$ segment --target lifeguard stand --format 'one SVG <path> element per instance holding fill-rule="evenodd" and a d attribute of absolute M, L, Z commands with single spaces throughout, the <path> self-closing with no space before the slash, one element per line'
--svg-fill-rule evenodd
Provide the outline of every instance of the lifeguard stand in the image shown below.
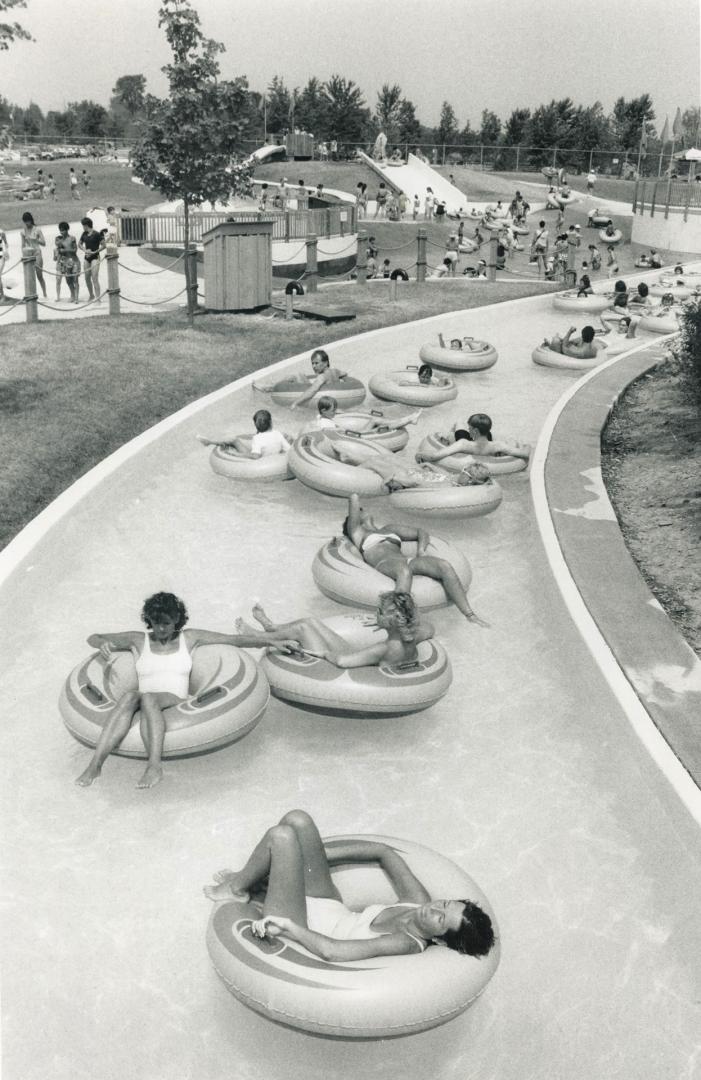
<path fill-rule="evenodd" d="M 224 221 L 203 233 L 205 306 L 211 311 L 249 311 L 270 306 L 272 299 L 272 244 L 273 220 L 252 220 Z"/>

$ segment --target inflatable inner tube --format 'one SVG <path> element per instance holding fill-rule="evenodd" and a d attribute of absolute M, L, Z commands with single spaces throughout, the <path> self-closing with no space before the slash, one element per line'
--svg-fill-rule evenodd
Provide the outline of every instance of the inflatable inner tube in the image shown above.
<path fill-rule="evenodd" d="M 369 382 L 369 389 L 378 399 L 393 401 L 412 406 L 427 407 L 456 399 L 458 393 L 456 384 L 450 378 L 442 385 L 434 383 L 427 385 L 419 383 L 417 367 L 410 367 L 405 370 L 373 375 Z"/>
<path fill-rule="evenodd" d="M 556 310 L 571 312 L 587 312 L 598 313 L 611 307 L 612 300 L 610 295 L 605 295 L 595 293 L 578 297 L 576 289 L 556 294 L 553 298 L 553 306 Z"/>
<path fill-rule="evenodd" d="M 514 223 L 511 227 L 512 231 L 515 235 L 528 235 L 530 231 L 527 226 Z"/>
<path fill-rule="evenodd" d="M 345 537 L 328 541 L 318 550 L 312 565 L 312 573 L 315 583 L 322 593 L 341 604 L 370 609 L 376 609 L 378 595 L 392 586 L 392 580 L 365 562 L 357 548 Z M 471 568 L 465 556 L 455 547 L 442 539 L 432 536 L 425 554 L 446 560 L 454 568 L 464 589 L 468 589 L 471 579 Z M 440 582 L 417 574 L 412 581 L 412 595 L 422 611 L 448 606 L 449 602 Z M 404 541 L 402 545 L 402 552 L 410 558 L 416 554 L 416 541 Z"/>
<path fill-rule="evenodd" d="M 397 280 L 405 281 L 405 282 L 409 280 L 409 275 L 405 269 L 399 268 L 395 268 L 390 274 L 390 280 L 396 281 Z"/>
<path fill-rule="evenodd" d="M 482 227 L 491 232 L 498 232 L 507 227 L 507 223 L 504 218 L 489 219 L 485 218 L 482 222 Z"/>
<path fill-rule="evenodd" d="M 472 253 L 479 250 L 480 244 L 475 240 L 468 238 L 464 238 L 459 244 L 458 249 L 460 253 Z"/>
<path fill-rule="evenodd" d="M 390 504 L 398 509 L 415 514 L 427 514 L 435 517 L 460 518 L 483 516 L 496 510 L 502 501 L 503 493 L 497 482 L 493 480 L 485 484 L 460 486 L 456 484 L 432 484 L 425 487 L 406 489 L 394 492 L 389 497 Z"/>
<path fill-rule="evenodd" d="M 350 411 L 338 414 L 335 418 L 336 429 L 340 435 L 352 438 L 359 438 L 362 442 L 377 445 L 392 452 L 396 452 L 404 448 L 409 440 L 409 433 L 403 423 L 401 414 L 394 416 L 387 410 L 374 409 L 369 411 Z M 365 431 L 369 420 L 379 421 L 383 420 L 386 422 Z M 404 412 L 404 417 L 408 418 L 412 414 Z"/>
<path fill-rule="evenodd" d="M 602 354 L 592 359 L 586 359 L 568 356 L 541 344 L 533 350 L 532 357 L 533 362 L 541 366 L 578 371 L 589 370 L 599 365 L 606 357 Z"/>
<path fill-rule="evenodd" d="M 612 235 L 607 234 L 605 230 L 599 230 L 599 236 L 602 241 L 608 245 L 616 245 L 623 240 L 623 232 L 619 229 L 615 229 Z"/>
<path fill-rule="evenodd" d="M 496 363 L 498 356 L 497 351 L 494 346 L 485 341 L 469 338 L 467 344 L 463 341 L 463 348 L 459 350 L 432 344 L 425 344 L 421 346 L 419 356 L 421 361 L 443 369 L 466 372 L 484 370 L 491 367 Z"/>
<path fill-rule="evenodd" d="M 682 284 L 675 281 L 669 284 L 662 282 L 649 286 L 649 295 L 660 297 L 668 294 L 674 297 L 675 300 L 685 299 L 695 294 L 699 290 L 690 285 Z"/>
<path fill-rule="evenodd" d="M 452 670 L 443 646 L 434 641 L 424 641 L 417 646 L 418 657 L 414 663 L 394 666 L 386 665 L 341 669 L 327 661 L 305 655 L 291 655 L 270 648 L 261 660 L 261 665 L 268 678 L 273 695 L 309 710 L 329 714 L 352 717 L 397 716 L 425 710 L 442 698 L 452 682 Z M 368 617 L 344 614 L 323 619 L 324 624 L 347 640 L 351 649 L 365 648 L 386 637 L 386 632 L 368 624 Z"/>
<path fill-rule="evenodd" d="M 289 281 L 285 288 L 285 295 L 304 295 L 304 289 L 300 282 L 294 281 Z"/>
<path fill-rule="evenodd" d="M 166 729 L 163 758 L 175 758 L 223 748 L 248 733 L 259 721 L 269 700 L 269 688 L 266 676 L 252 657 L 230 645 L 205 645 L 194 649 L 189 698 L 165 710 Z M 94 748 L 117 700 L 127 692 L 138 688 L 134 659 L 131 653 L 119 652 L 106 661 L 100 653 L 94 653 L 77 665 L 68 677 L 60 695 L 59 708 L 66 727 L 77 740 Z M 148 758 L 139 729 L 140 715 L 138 711 L 129 732 L 114 753 L 131 758 Z"/>
<path fill-rule="evenodd" d="M 364 400 L 366 393 L 364 385 L 358 380 L 350 376 L 346 376 L 342 379 L 332 378 L 326 381 L 321 389 L 305 405 L 310 406 L 315 406 L 320 396 L 329 395 L 334 397 L 340 406 L 351 407 L 358 405 Z M 270 392 L 273 403 L 288 407 L 305 393 L 308 387 L 295 380 L 288 378 L 278 381 Z"/>
<path fill-rule="evenodd" d="M 465 466 L 474 463 L 484 464 L 492 476 L 504 475 L 524 471 L 527 467 L 528 462 L 524 459 L 505 454 L 493 455 L 478 455 L 474 456 L 468 453 L 458 453 L 442 459 L 436 463 L 440 468 L 450 472 L 460 473 Z M 417 450 L 417 457 L 425 453 L 430 454 L 444 448 L 445 445 L 435 433 L 425 437 L 420 443 Z"/>
<path fill-rule="evenodd" d="M 661 311 L 659 315 L 647 315 L 640 318 L 638 329 L 652 333 L 669 334 L 678 333 L 680 328 L 675 314 L 667 311 Z"/>
<path fill-rule="evenodd" d="M 293 475 L 288 465 L 287 453 L 270 454 L 255 458 L 248 457 L 242 454 L 232 446 L 216 446 L 212 449 L 209 460 L 211 467 L 216 474 L 232 479 L 263 481 L 282 479 L 291 479 Z"/>
<path fill-rule="evenodd" d="M 335 434 L 338 438 L 342 433 L 324 430 L 301 436 L 296 440 L 288 453 L 288 463 L 293 474 L 306 485 L 327 495 L 348 497 L 354 492 L 364 497 L 385 494 L 387 490 L 381 477 L 372 470 L 340 461 L 332 449 Z M 378 455 L 382 453 L 380 448 L 376 447 Z"/>
<path fill-rule="evenodd" d="M 228 990 L 245 1006 L 277 1022 L 321 1035 L 365 1039 L 407 1035 L 437 1026 L 462 1013 L 484 990 L 499 965 L 500 951 L 497 923 L 491 906 L 479 886 L 454 862 L 424 846 L 384 835 L 354 835 L 323 838 L 326 847 L 333 852 L 334 845 L 360 839 L 384 842 L 400 854 L 434 900 L 456 898 L 474 902 L 491 917 L 497 941 L 487 957 L 465 957 L 445 947 L 429 946 L 422 954 L 382 957 L 342 964 L 324 961 L 283 936 L 270 940 L 253 936 L 250 925 L 261 916 L 257 906 L 229 901 L 214 905 L 207 930 L 207 947 L 212 964 Z M 393 904 L 398 898 L 378 864 L 346 864 L 332 867 L 331 875 L 347 907 L 360 911 L 374 903 Z"/>
<path fill-rule="evenodd" d="M 588 227 L 603 229 L 605 229 L 609 222 L 613 219 L 613 214 L 609 214 L 603 212 L 599 213 L 593 214 L 588 217 Z"/>

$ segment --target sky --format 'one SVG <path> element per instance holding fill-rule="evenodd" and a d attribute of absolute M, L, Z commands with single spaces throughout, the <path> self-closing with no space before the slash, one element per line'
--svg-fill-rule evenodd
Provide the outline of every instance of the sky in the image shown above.
<path fill-rule="evenodd" d="M 701 97 L 701 0 L 367 0 L 194 0 L 205 34 L 227 46 L 221 61 L 223 77 L 246 75 L 251 89 L 263 91 L 275 74 L 289 87 L 303 87 L 312 75 L 323 81 L 335 72 L 356 82 L 372 109 L 382 83 L 398 84 L 424 124 L 437 125 L 442 101 L 452 104 L 461 128 L 468 119 L 475 128 L 485 107 L 493 110 L 504 122 L 514 108 L 531 108 L 565 96 L 586 107 L 599 100 L 609 113 L 617 97 L 633 98 L 648 91 L 653 99 L 658 132 L 668 114 L 671 122 L 677 109 L 699 104 Z M 167 85 L 160 69 L 169 59 L 168 45 L 157 23 L 160 0 L 27 0 L 27 8 L 15 15 L 37 41 L 15 44 L 0 56 L 0 95 L 21 106 L 33 100 L 44 110 L 63 108 L 68 101 L 90 98 L 106 106 L 119 75 L 142 73 L 151 92 L 163 97 Z"/>

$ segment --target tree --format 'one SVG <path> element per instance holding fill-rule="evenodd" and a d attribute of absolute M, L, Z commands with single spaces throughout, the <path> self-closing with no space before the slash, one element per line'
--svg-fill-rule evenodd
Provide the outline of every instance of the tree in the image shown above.
<path fill-rule="evenodd" d="M 447 144 L 456 143 L 458 136 L 458 128 L 456 116 L 452 107 L 448 102 L 444 100 L 441 106 L 441 111 L 438 125 L 435 131 L 436 141 L 443 144 Z"/>
<path fill-rule="evenodd" d="M 19 40 L 34 40 L 29 32 L 28 32 L 17 22 L 8 23 L 0 22 L 0 51 L 7 50 L 12 42 Z M 15 8 L 26 8 L 26 0 L 0 0 L 0 15 Z"/>
<path fill-rule="evenodd" d="M 117 105 L 123 107 L 132 119 L 143 111 L 145 99 L 146 79 L 144 75 L 139 74 L 135 75 L 125 75 L 118 78 L 112 91 L 111 106 Z"/>
<path fill-rule="evenodd" d="M 422 131 L 421 125 L 417 118 L 415 105 L 409 99 L 403 99 L 399 108 L 397 122 L 397 141 L 408 144 L 420 142 Z"/>
<path fill-rule="evenodd" d="M 690 147 L 694 147 L 699 148 L 699 141 L 701 141 L 701 108 L 694 106 L 690 106 L 684 110 L 682 116 L 683 138 L 683 145 Z"/>
<path fill-rule="evenodd" d="M 295 113 L 297 125 L 302 129 L 313 134 L 318 138 L 322 139 L 327 137 L 327 100 L 325 96 L 322 83 L 316 77 L 311 77 L 297 98 L 295 109 Z"/>
<path fill-rule="evenodd" d="M 168 199 L 182 199 L 184 211 L 184 239 L 186 253 L 190 248 L 190 208 L 206 202 L 225 201 L 232 193 L 251 194 L 253 164 L 237 160 L 248 95 L 246 79 L 220 80 L 217 55 L 225 46 L 203 36 L 198 15 L 186 0 L 168 0 L 159 11 L 159 27 L 163 27 L 173 54 L 173 62 L 163 68 L 169 83 L 169 99 L 148 101 L 150 116 L 142 123 L 142 134 L 132 150 L 133 171 L 149 186 L 158 190 Z M 186 259 L 186 280 L 188 287 L 188 314 L 192 322 L 193 310 L 189 263 Z"/>
<path fill-rule="evenodd" d="M 628 101 L 622 97 L 618 98 L 614 105 L 611 122 L 617 143 L 626 150 L 637 150 L 640 144 L 643 131 L 650 135 L 654 135 L 654 129 L 651 124 L 655 117 L 655 113 L 650 95 L 646 93 L 639 97 Z"/>
<path fill-rule="evenodd" d="M 378 126 L 378 130 L 385 133 L 389 142 L 395 142 L 398 138 L 399 117 L 402 104 L 402 95 L 401 88 L 396 84 L 391 85 L 384 83 L 378 93 L 375 114 L 375 120 Z"/>
<path fill-rule="evenodd" d="M 487 145 L 496 145 L 499 141 L 501 130 L 501 121 L 495 113 L 485 108 L 482 113 L 479 137 L 482 144 Z"/>
<path fill-rule="evenodd" d="M 85 99 L 79 102 L 68 102 L 67 109 L 75 118 L 75 133 L 89 139 L 97 139 L 106 137 L 109 117 L 106 109 L 101 105 L 93 101 Z"/>
<path fill-rule="evenodd" d="M 370 113 L 365 104 L 360 88 L 351 80 L 347 80 L 334 73 L 324 85 L 324 95 L 327 105 L 327 136 L 340 142 L 361 142 L 365 139 L 370 120 Z"/>
<path fill-rule="evenodd" d="M 268 88 L 267 95 L 267 131 L 281 133 L 289 127 L 289 117 L 292 100 L 292 96 L 281 78 L 274 76 Z"/>
<path fill-rule="evenodd" d="M 506 124 L 504 131 L 504 143 L 508 146 L 514 146 L 523 145 L 528 138 L 531 113 L 529 108 L 513 110 Z"/>

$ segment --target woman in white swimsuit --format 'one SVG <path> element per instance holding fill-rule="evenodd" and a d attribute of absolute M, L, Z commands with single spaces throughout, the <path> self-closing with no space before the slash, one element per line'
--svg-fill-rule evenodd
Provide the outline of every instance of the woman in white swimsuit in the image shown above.
<path fill-rule="evenodd" d="M 166 725 L 162 711 L 188 697 L 193 650 L 203 644 L 228 644 L 240 647 L 259 647 L 273 643 L 269 634 L 255 632 L 239 635 L 231 635 L 205 630 L 183 629 L 188 617 L 184 602 L 173 594 L 162 592 L 148 598 L 143 605 L 142 618 L 147 627 L 147 632 L 135 631 L 91 635 L 87 642 L 108 660 L 114 651 L 130 651 L 135 658 L 139 689 L 127 693 L 118 701 L 100 736 L 89 765 L 75 782 L 81 786 L 90 786 L 99 776 L 105 759 L 122 741 L 132 725 L 136 711 L 141 711 L 141 734 L 148 753 L 147 767 L 136 787 L 150 788 L 162 779 L 161 761 Z M 295 647 L 296 641 L 280 641 L 277 634 L 274 643 L 279 647 Z"/>
<path fill-rule="evenodd" d="M 313 819 L 301 809 L 286 813 L 278 824 L 267 830 L 240 871 L 223 870 L 214 876 L 217 884 L 205 887 L 205 896 L 215 901 L 236 899 L 248 903 L 253 891 L 267 881 L 267 889 L 262 906 L 262 918 L 253 924 L 253 932 L 260 937 L 273 938 L 283 934 L 323 959 L 332 962 L 355 961 L 385 955 L 419 954 L 431 943 L 443 944 L 465 955 L 485 956 L 494 945 L 495 937 L 490 917 L 474 903 L 458 899 L 434 900 L 403 859 L 391 846 L 373 841 L 350 840 L 326 850 Z M 330 865 L 350 862 L 379 863 L 397 895 L 396 904 L 375 904 L 358 913 L 346 907 L 330 875 Z"/>
<path fill-rule="evenodd" d="M 367 564 L 395 581 L 398 590 L 410 593 L 414 575 L 426 576 L 441 582 L 447 597 L 469 621 L 484 627 L 489 625 L 478 617 L 471 607 L 464 589 L 453 567 L 446 560 L 425 554 L 430 540 L 429 534 L 420 528 L 398 524 L 377 525 L 370 513 L 363 510 L 358 494 L 352 494 L 349 500 L 349 512 L 343 524 L 343 534 L 358 550 Z M 403 554 L 401 548 L 402 541 L 416 541 L 417 553 L 412 559 Z"/>

